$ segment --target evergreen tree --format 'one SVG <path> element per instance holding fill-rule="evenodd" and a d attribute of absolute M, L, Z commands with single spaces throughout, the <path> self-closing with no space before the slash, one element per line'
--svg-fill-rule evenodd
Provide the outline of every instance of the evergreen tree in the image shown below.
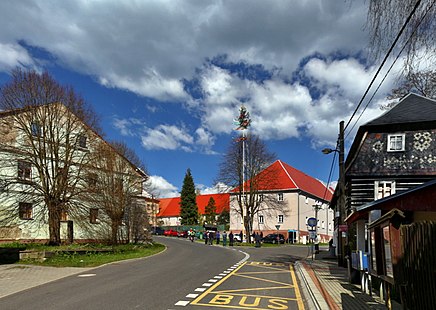
<path fill-rule="evenodd" d="M 198 207 L 196 203 L 196 192 L 194 182 L 190 169 L 188 168 L 184 178 L 181 194 L 180 210 L 181 224 L 184 225 L 189 225 L 198 224 Z"/>
<path fill-rule="evenodd" d="M 229 210 L 223 210 L 219 215 L 217 220 L 217 224 L 220 225 L 226 225 L 230 224 L 230 215 Z"/>
<path fill-rule="evenodd" d="M 205 214 L 206 222 L 209 224 L 215 224 L 216 220 L 216 209 L 215 200 L 212 198 L 214 197 L 210 197 L 209 201 L 206 207 L 205 208 Z"/>

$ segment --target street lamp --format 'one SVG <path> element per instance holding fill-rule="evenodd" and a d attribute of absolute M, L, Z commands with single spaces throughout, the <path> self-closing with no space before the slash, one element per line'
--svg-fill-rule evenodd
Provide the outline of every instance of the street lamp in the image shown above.
<path fill-rule="evenodd" d="M 338 260 L 338 266 L 344 266 L 344 250 L 342 238 L 342 233 L 340 228 L 343 221 L 343 217 L 345 209 L 345 180 L 344 157 L 344 121 L 340 121 L 339 128 L 338 147 L 335 149 L 326 148 L 322 150 L 322 154 L 329 154 L 333 152 L 338 152 L 339 156 L 339 178 L 338 182 L 339 190 L 339 196 L 337 205 L 336 216 L 338 220 L 338 240 L 337 244 Z"/>

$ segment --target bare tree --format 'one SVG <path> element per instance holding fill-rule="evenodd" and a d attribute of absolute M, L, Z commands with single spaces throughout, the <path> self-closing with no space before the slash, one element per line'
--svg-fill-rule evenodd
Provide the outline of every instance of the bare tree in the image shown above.
<path fill-rule="evenodd" d="M 25 71 L 17 69 L 12 72 L 12 80 L 2 87 L 0 93 L 0 108 L 4 111 L 0 115 L 0 136 L 2 187 L 0 194 L 2 208 L 2 225 L 16 227 L 19 220 L 35 219 L 26 224 L 38 230 L 37 223 L 48 224 L 49 230 L 49 244 L 59 244 L 61 240 L 60 229 L 60 221 L 67 214 L 73 216 L 83 211 L 79 197 L 83 191 L 83 172 L 89 161 L 87 139 L 100 131 L 96 115 L 88 105 L 71 88 L 60 85 L 47 73 L 39 74 L 34 71 Z"/>
<path fill-rule="evenodd" d="M 405 78 L 399 84 L 397 88 L 393 89 L 387 99 L 400 99 L 402 98 L 411 92 L 414 92 L 421 95 L 432 99 L 436 99 L 436 71 L 432 70 L 428 70 L 424 71 L 414 72 L 409 72 Z"/>
<path fill-rule="evenodd" d="M 247 235 L 251 235 L 254 217 L 260 212 L 267 214 L 272 211 L 284 211 L 285 206 L 284 202 L 278 201 L 274 195 L 270 195 L 264 191 L 268 188 L 274 188 L 274 184 L 277 184 L 278 180 L 276 173 L 272 171 L 265 170 L 276 158 L 275 154 L 269 152 L 261 139 L 254 135 L 248 135 L 248 137 L 237 142 L 232 141 L 220 165 L 218 181 L 223 183 L 232 188 L 231 199 L 236 199 L 235 207 L 231 202 L 232 209 L 242 218 Z M 243 150 L 243 144 L 245 140 L 245 150 Z"/>
<path fill-rule="evenodd" d="M 140 168 L 128 160 L 127 156 L 138 164 L 140 164 L 139 160 L 133 151 L 127 147 L 124 143 L 116 142 L 110 144 L 102 142 L 95 147 L 95 152 L 91 155 L 94 169 L 95 185 L 87 200 L 92 201 L 96 208 L 102 209 L 106 217 L 102 216 L 99 221 L 107 222 L 111 229 L 110 242 L 116 244 L 123 239 L 123 232 L 121 228 L 125 226 L 125 231 L 126 239 L 131 240 L 133 232 L 138 239 L 139 231 L 147 223 L 146 214 L 145 198 L 141 197 L 143 189 L 143 185 L 147 178 L 146 173 Z"/>
<path fill-rule="evenodd" d="M 387 52 L 394 41 L 397 35 L 416 5 L 416 10 L 409 22 L 398 42 L 394 50 L 398 51 L 404 46 L 406 46 L 405 51 L 406 58 L 405 65 L 405 70 L 410 71 L 417 68 L 419 63 L 423 61 L 434 64 L 436 52 L 435 36 L 436 30 L 436 8 L 435 1 L 431 0 L 370 0 L 368 14 L 368 28 L 370 32 L 370 41 L 371 49 L 375 57 L 378 58 Z"/>

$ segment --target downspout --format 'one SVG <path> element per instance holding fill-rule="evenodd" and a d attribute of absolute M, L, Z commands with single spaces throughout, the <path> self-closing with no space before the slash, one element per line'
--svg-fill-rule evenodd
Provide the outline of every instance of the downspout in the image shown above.
<path fill-rule="evenodd" d="M 297 202 L 297 233 L 298 235 L 297 238 L 299 244 L 301 242 L 300 237 L 300 193 L 298 193 Z"/>

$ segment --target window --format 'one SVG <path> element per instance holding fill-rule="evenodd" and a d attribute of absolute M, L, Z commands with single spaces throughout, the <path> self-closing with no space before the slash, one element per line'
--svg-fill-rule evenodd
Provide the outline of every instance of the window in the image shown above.
<path fill-rule="evenodd" d="M 259 224 L 263 224 L 264 222 L 264 216 L 263 215 L 259 215 L 259 216 L 258 220 Z"/>
<path fill-rule="evenodd" d="M 375 195 L 374 199 L 377 200 L 382 198 L 387 197 L 393 194 L 395 194 L 395 181 L 375 181 Z"/>
<path fill-rule="evenodd" d="M 23 220 L 31 220 L 32 218 L 32 204 L 30 203 L 19 202 L 19 218 Z"/>
<path fill-rule="evenodd" d="M 98 177 L 97 174 L 93 173 L 90 173 L 87 177 L 88 189 L 91 191 L 95 191 L 97 186 L 98 181 Z"/>
<path fill-rule="evenodd" d="M 278 193 L 277 196 L 277 200 L 279 201 L 283 201 L 284 200 L 283 195 L 283 193 Z"/>
<path fill-rule="evenodd" d="M 278 215 L 278 223 L 283 223 L 284 217 L 283 215 Z"/>
<path fill-rule="evenodd" d="M 43 136 L 42 135 L 42 128 L 40 124 L 36 122 L 32 122 L 30 126 L 32 136 L 39 137 Z"/>
<path fill-rule="evenodd" d="M 93 208 L 91 209 L 90 210 L 90 223 L 95 224 L 97 224 L 99 222 L 98 219 L 98 210 L 97 208 Z"/>
<path fill-rule="evenodd" d="M 405 135 L 403 134 L 391 134 L 393 135 L 388 135 L 388 147 L 387 151 L 389 152 L 400 151 L 404 151 L 405 149 Z"/>
<path fill-rule="evenodd" d="M 391 249 L 390 232 L 389 226 L 387 225 L 382 228 L 383 240 L 384 249 L 383 247 L 384 255 L 384 259 L 385 265 L 386 275 L 393 278 L 393 266 Z"/>
<path fill-rule="evenodd" d="M 19 161 L 18 164 L 18 178 L 22 180 L 31 180 L 31 164 L 27 162 L 21 161 Z"/>
<path fill-rule="evenodd" d="M 78 143 L 79 147 L 83 148 L 87 148 L 87 137 L 84 135 L 79 135 L 78 139 Z"/>
<path fill-rule="evenodd" d="M 324 229 L 325 229 L 325 223 L 323 220 L 321 223 L 321 228 Z"/>
<path fill-rule="evenodd" d="M 263 202 L 264 198 L 263 194 L 259 194 L 258 196 L 258 200 L 259 202 Z"/>
<path fill-rule="evenodd" d="M 66 210 L 61 210 L 60 215 L 60 221 L 67 221 L 68 219 L 68 214 Z"/>

